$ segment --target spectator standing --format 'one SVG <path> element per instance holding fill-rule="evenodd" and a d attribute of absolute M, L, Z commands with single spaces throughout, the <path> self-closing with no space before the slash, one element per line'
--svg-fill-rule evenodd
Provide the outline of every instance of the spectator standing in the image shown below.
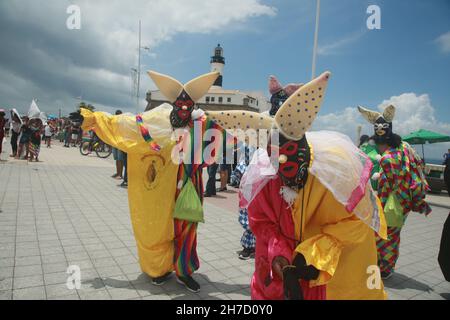
<path fill-rule="evenodd" d="M 72 129 L 71 122 L 68 120 L 67 120 L 64 125 L 64 147 L 69 148 L 70 146 L 71 131 Z"/>
<path fill-rule="evenodd" d="M 449 151 L 445 154 L 444 155 L 444 162 L 445 168 L 444 175 L 444 179 L 447 189 L 447 191 L 450 197 L 450 149 L 447 150 Z"/>
<path fill-rule="evenodd" d="M 21 130 L 22 125 L 22 121 L 16 109 L 12 109 L 11 112 L 11 122 L 12 120 L 11 127 L 11 139 L 10 141 L 12 149 L 12 153 L 9 157 L 16 157 L 18 146 L 18 140 Z"/>
<path fill-rule="evenodd" d="M 19 146 L 18 151 L 15 158 L 17 159 L 21 159 L 23 152 L 25 152 L 25 155 L 23 159 L 28 159 L 29 151 L 29 145 L 31 134 L 31 130 L 29 126 L 29 119 L 26 115 L 22 118 L 23 123 L 21 127 L 21 134 L 19 142 Z"/>
<path fill-rule="evenodd" d="M 50 123 L 47 123 L 47 124 L 44 129 L 44 135 L 47 148 L 51 148 L 51 144 L 52 132 L 52 127 Z"/>
<path fill-rule="evenodd" d="M 6 121 L 5 116 L 6 114 L 4 109 L 0 109 L 0 156 L 2 152 L 3 141 L 5 132 L 5 130 Z"/>
<path fill-rule="evenodd" d="M 120 150 L 116 148 L 113 148 L 112 151 L 114 159 L 116 163 L 116 173 L 112 175 L 112 178 L 119 180 L 123 179 L 124 159 L 124 153 Z M 116 116 L 122 114 L 122 110 L 117 110 L 115 114 Z"/>

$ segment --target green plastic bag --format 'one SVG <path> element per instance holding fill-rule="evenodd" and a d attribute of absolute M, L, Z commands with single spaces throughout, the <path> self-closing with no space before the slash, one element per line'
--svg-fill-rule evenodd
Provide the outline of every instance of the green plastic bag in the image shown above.
<path fill-rule="evenodd" d="M 174 210 L 173 215 L 174 218 L 191 222 L 204 222 L 203 207 L 196 190 L 190 178 L 187 182 L 183 187 L 177 199 Z"/>
<path fill-rule="evenodd" d="M 388 227 L 397 227 L 401 228 L 404 224 L 404 220 L 403 209 L 398 198 L 395 194 L 396 193 L 391 193 L 388 198 L 384 208 L 384 210 L 386 221 Z"/>

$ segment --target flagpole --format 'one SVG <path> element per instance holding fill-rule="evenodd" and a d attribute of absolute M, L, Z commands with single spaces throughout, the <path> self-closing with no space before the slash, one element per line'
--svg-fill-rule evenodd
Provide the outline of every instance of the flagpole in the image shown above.
<path fill-rule="evenodd" d="M 137 101 L 136 110 L 136 114 L 140 113 L 139 112 L 140 84 L 141 66 L 141 20 L 139 20 L 139 37 L 138 56 L 138 63 L 137 82 L 137 90 L 136 95 Z"/>
<path fill-rule="evenodd" d="M 314 79 L 316 75 L 316 65 L 318 42 L 319 27 L 320 19 L 320 0 L 317 0 L 316 17 L 315 31 L 314 40 L 313 54 L 312 69 L 312 79 Z"/>

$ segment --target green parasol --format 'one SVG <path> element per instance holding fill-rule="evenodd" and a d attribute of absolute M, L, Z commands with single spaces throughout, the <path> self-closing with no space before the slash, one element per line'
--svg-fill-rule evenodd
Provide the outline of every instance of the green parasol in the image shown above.
<path fill-rule="evenodd" d="M 425 161 L 424 150 L 424 144 L 429 143 L 429 144 L 445 142 L 450 142 L 450 136 L 444 135 L 434 132 L 427 130 L 421 129 L 408 135 L 403 137 L 402 139 L 407 142 L 413 145 L 422 145 L 423 160 Z"/>

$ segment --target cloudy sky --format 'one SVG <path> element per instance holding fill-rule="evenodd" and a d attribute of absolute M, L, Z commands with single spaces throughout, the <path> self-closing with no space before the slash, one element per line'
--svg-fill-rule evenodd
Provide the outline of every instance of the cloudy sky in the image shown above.
<path fill-rule="evenodd" d="M 74 110 L 79 98 L 109 112 L 118 108 L 134 113 L 136 109 L 132 94 L 131 68 L 136 68 L 137 60 L 138 20 L 142 19 L 143 45 L 151 48 L 149 52 L 143 51 L 143 70 L 151 69 L 172 75 L 183 82 L 209 70 L 209 59 L 216 44 L 220 42 L 225 50 L 226 62 L 224 88 L 267 92 L 268 75 L 275 74 L 283 82 L 305 82 L 310 78 L 315 12 L 315 0 L 99 0 L 9 0 L 0 2 L 0 34 L 2 41 L 0 52 L 0 106 L 7 108 L 14 107 L 23 112 L 27 110 L 32 98 L 36 98 L 42 110 L 56 114 L 61 107 L 63 114 Z M 380 110 L 391 102 L 399 108 L 395 128 L 399 134 L 406 134 L 421 127 L 450 134 L 450 18 L 450 2 L 445 0 L 424 1 L 420 0 L 322 0 L 318 63 L 317 68 L 320 72 L 328 70 L 334 72 L 324 106 L 314 128 L 339 130 L 355 138 L 357 124 L 364 125 L 363 133 L 372 132 L 354 108 L 359 104 Z M 81 30 L 70 30 L 66 27 L 67 9 L 72 4 L 78 5 L 81 11 Z M 381 8 L 381 30 L 367 30 L 367 7 L 374 4 Z M 437 159 L 449 145 L 427 146 L 427 153 Z M 154 88 L 154 84 L 143 73 L 141 92 Z M 142 99 L 141 109 L 146 105 Z"/>

